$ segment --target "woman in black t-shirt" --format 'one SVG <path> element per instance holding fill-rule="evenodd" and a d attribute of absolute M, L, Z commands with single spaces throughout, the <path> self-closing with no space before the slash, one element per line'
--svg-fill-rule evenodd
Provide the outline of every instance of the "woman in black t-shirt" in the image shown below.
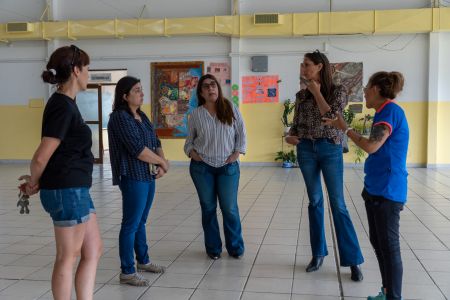
<path fill-rule="evenodd" d="M 97 265 L 102 251 L 102 243 L 92 200 L 89 191 L 92 181 L 93 157 L 91 152 L 92 140 L 91 130 L 84 121 L 75 102 L 76 93 L 87 89 L 89 57 L 84 51 L 73 45 L 55 50 L 42 74 L 43 81 L 52 84 L 56 84 L 57 90 L 49 99 L 44 110 L 41 142 L 33 157 L 30 167 L 31 176 L 21 176 L 28 182 L 20 187 L 26 194 L 31 195 L 40 191 L 41 202 L 45 210 L 49 213 L 53 220 L 56 243 L 56 256 L 52 279 L 52 292 L 55 299 L 70 299 L 72 288 L 72 272 L 77 256 L 81 256 L 75 276 L 75 288 L 78 299 L 92 299 Z"/>

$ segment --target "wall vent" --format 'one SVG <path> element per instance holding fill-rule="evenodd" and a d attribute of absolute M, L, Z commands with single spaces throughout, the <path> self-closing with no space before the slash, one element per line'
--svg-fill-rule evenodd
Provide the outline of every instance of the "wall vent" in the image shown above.
<path fill-rule="evenodd" d="M 275 13 L 276 14 L 271 13 L 269 14 L 255 14 L 254 17 L 254 24 L 257 25 L 276 25 L 281 24 L 280 22 L 280 18 L 279 14 Z"/>
<path fill-rule="evenodd" d="M 34 30 L 34 25 L 33 23 L 23 22 L 14 22 L 12 23 L 7 23 L 6 26 L 6 32 L 9 33 L 26 33 L 33 32 Z"/>

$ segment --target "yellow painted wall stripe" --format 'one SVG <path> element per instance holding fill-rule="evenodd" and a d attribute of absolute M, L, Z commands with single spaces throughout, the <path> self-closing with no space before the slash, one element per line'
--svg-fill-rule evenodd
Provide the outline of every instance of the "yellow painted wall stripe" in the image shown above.
<path fill-rule="evenodd" d="M 398 10 L 380 10 L 362 11 L 302 13 L 280 14 L 280 25 L 253 25 L 253 15 L 219 16 L 188 18 L 140 19 L 84 20 L 45 22 L 33 22 L 34 28 L 31 32 L 23 33 L 6 33 L 6 23 L 0 24 L 0 41 L 27 40 L 107 38 L 142 36 L 173 36 L 196 35 L 220 35 L 236 37 L 270 37 L 316 35 L 341 34 L 387 34 L 441 32 L 450 31 L 450 8 L 441 8 L 406 9 Z"/>
<path fill-rule="evenodd" d="M 404 109 L 408 119 L 410 128 L 410 142 L 407 160 L 408 164 L 450 164 L 450 130 L 450 118 L 446 115 L 450 108 L 450 102 L 403 102 L 397 102 Z M 285 151 L 291 147 L 282 142 L 282 133 L 283 129 L 280 119 L 282 112 L 282 103 L 274 103 L 272 104 L 242 104 L 240 108 L 245 121 L 248 137 L 248 145 L 247 154 L 242 158 L 242 162 L 274 162 L 275 153 L 283 147 Z M 2 105 L 0 109 L 0 140 L 2 141 L 0 149 L 0 160 L 30 159 L 40 141 L 40 137 L 43 107 L 37 108 L 31 108 L 27 106 Z M 188 161 L 183 151 L 184 139 L 163 139 L 162 143 L 166 155 L 170 160 L 179 161 Z M 428 126 L 436 126 L 435 148 L 436 152 L 431 162 L 427 156 Z M 429 123 L 428 110 L 436 111 L 437 120 Z M 354 153 L 344 154 L 345 162 L 350 163 L 354 161 Z M 142 110 L 150 116 L 150 104 L 144 104 Z M 370 111 L 364 109 L 363 114 Z"/>

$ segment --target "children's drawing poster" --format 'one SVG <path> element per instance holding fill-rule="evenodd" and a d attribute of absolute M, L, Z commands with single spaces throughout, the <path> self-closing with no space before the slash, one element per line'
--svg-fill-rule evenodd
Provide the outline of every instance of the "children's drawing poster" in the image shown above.
<path fill-rule="evenodd" d="M 226 85 L 230 85 L 231 83 L 230 70 L 230 65 L 227 63 L 216 63 L 212 62 L 208 65 L 207 69 L 207 73 L 214 75 L 217 79 L 223 88 Z"/>
<path fill-rule="evenodd" d="M 278 88 L 279 76 L 277 75 L 267 75 L 263 76 L 242 76 L 242 87 L 243 103 L 279 103 L 279 92 Z"/>

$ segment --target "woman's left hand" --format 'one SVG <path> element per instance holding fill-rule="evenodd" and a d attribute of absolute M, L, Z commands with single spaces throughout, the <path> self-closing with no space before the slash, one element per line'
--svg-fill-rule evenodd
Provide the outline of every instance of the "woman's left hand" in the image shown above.
<path fill-rule="evenodd" d="M 325 125 L 332 126 L 341 130 L 344 131 L 346 130 L 348 126 L 340 113 L 337 113 L 337 117 L 334 119 L 326 118 L 322 118 L 322 123 Z"/>
<path fill-rule="evenodd" d="M 229 156 L 225 162 L 227 164 L 235 162 L 239 157 L 240 153 L 237 151 L 235 152 L 231 155 Z"/>

